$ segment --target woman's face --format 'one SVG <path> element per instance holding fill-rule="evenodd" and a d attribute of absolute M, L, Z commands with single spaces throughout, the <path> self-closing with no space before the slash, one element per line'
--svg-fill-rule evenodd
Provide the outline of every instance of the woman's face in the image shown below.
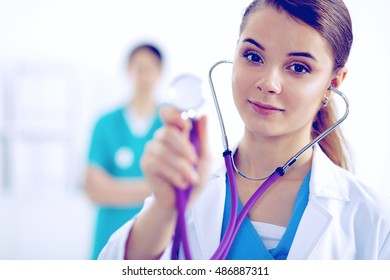
<path fill-rule="evenodd" d="M 254 134 L 268 137 L 298 134 L 303 137 L 310 137 L 312 121 L 319 110 L 332 78 L 333 60 L 332 52 L 326 42 L 315 29 L 294 19 L 285 12 L 279 12 L 271 7 L 265 7 L 257 10 L 250 15 L 240 36 L 235 56 L 232 80 L 234 102 L 246 126 L 246 130 Z"/>
<path fill-rule="evenodd" d="M 153 54 L 149 51 L 145 49 L 141 49 L 136 52 L 132 58 L 128 66 L 128 73 L 132 80 L 137 91 L 144 93 L 147 92 L 151 92 L 160 78 L 161 71 L 161 67 L 159 59 Z"/>

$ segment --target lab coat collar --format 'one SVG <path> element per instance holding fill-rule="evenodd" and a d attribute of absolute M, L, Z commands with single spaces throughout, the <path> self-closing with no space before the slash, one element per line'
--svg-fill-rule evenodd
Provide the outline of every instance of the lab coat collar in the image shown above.
<path fill-rule="evenodd" d="M 320 197 L 334 199 L 342 201 L 349 201 L 349 195 L 342 186 L 346 184 L 346 182 L 344 182 L 345 178 L 340 176 L 340 167 L 336 166 L 325 154 L 321 149 L 319 145 L 315 145 L 314 150 L 312 164 L 310 186 L 310 197 Z"/>
<path fill-rule="evenodd" d="M 332 219 L 332 215 L 324 205 L 330 200 L 336 200 L 342 203 L 349 201 L 349 196 L 342 186 L 346 184 L 345 179 L 341 177 L 339 167 L 334 164 L 324 153 L 321 149 L 319 145 L 315 145 L 314 149 L 311 172 L 309 201 L 302 217 L 288 255 L 288 259 L 309 259 L 311 253 L 327 229 Z"/>
<path fill-rule="evenodd" d="M 329 224 L 332 218 L 331 214 L 322 206 L 320 199 L 334 199 L 342 201 L 349 201 L 348 194 L 342 189 L 343 179 L 338 176 L 336 170 L 337 168 L 323 152 L 319 146 L 315 144 L 314 148 L 310 184 L 310 193 L 308 206 L 304 213 L 299 226 L 288 257 L 290 259 L 306 259 L 322 236 Z M 195 230 L 199 246 L 199 254 L 202 259 L 206 259 L 210 258 L 217 248 L 220 242 L 220 236 L 222 225 L 222 221 L 226 191 L 226 168 L 224 164 L 220 164 L 218 168 L 213 171 L 210 179 L 204 190 L 197 201 L 192 208 Z M 213 212 L 208 212 L 203 209 L 210 209 L 211 200 L 213 204 Z M 310 235 L 306 234 L 310 231 Z"/>

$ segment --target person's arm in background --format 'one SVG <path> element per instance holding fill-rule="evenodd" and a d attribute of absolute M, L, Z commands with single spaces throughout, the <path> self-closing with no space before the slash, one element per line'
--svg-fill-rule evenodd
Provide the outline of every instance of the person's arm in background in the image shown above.
<path fill-rule="evenodd" d="M 91 166 L 87 168 L 85 186 L 87 195 L 92 202 L 100 204 L 120 206 L 121 205 L 125 205 L 143 202 L 148 195 L 152 194 L 144 179 L 118 179 L 113 177 L 103 169 L 97 166 Z"/>
<path fill-rule="evenodd" d="M 110 134 L 106 132 L 110 129 L 111 122 L 103 117 L 97 121 L 92 134 L 88 155 L 88 159 L 89 163 L 86 172 L 84 185 L 86 194 L 93 203 L 117 206 L 126 205 L 143 202 L 146 197 L 150 195 L 150 191 L 143 179 L 119 179 L 114 177 L 104 169 L 110 164 L 108 159 L 111 152 L 108 148 L 109 146 L 109 142 L 107 138 Z"/>

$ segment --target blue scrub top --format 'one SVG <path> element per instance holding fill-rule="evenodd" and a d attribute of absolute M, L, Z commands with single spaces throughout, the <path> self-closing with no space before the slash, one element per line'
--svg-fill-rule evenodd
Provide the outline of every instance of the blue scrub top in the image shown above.
<path fill-rule="evenodd" d="M 235 260 L 285 260 L 287 257 L 297 229 L 302 216 L 308 202 L 309 194 L 310 171 L 303 181 L 297 194 L 294 204 L 292 216 L 289 222 L 285 232 L 276 248 L 269 250 L 267 250 L 261 238 L 252 224 L 247 215 L 237 233 L 226 259 Z M 226 230 L 230 216 L 231 203 L 229 182 L 226 178 L 226 195 L 224 212 L 222 229 L 221 240 Z M 238 202 L 238 213 L 240 213 L 243 207 L 239 199 Z"/>
<path fill-rule="evenodd" d="M 138 136 L 133 133 L 126 120 L 126 108 L 120 108 L 101 117 L 98 121 L 94 129 L 88 157 L 90 165 L 97 165 L 103 168 L 112 176 L 118 178 L 142 178 L 143 174 L 140 165 L 140 160 L 144 150 L 144 146 L 146 142 L 152 139 L 154 133 L 162 124 L 156 111 L 151 127 L 148 132 L 142 136 Z M 97 222 L 96 226 L 93 253 L 92 259 L 96 259 L 111 235 L 116 230 L 140 211 L 142 207 L 142 203 L 135 205 L 130 205 L 122 207 L 115 207 L 102 205 L 98 205 Z"/>

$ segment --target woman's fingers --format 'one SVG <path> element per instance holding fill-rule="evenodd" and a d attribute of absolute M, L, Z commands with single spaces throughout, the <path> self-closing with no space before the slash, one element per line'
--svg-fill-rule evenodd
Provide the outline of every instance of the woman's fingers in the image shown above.
<path fill-rule="evenodd" d="M 177 153 L 163 142 L 157 141 L 148 147 L 148 156 L 147 169 L 156 176 L 161 177 L 165 181 L 170 184 L 181 188 L 185 188 L 190 184 L 196 183 L 198 179 L 198 175 L 194 167 L 193 162 L 188 159 L 188 157 L 183 156 L 182 153 Z"/>
<path fill-rule="evenodd" d="M 191 126 L 190 122 L 188 120 L 184 120 L 181 116 L 181 112 L 173 107 L 169 106 L 165 106 L 160 109 L 160 116 L 163 122 L 169 126 L 171 126 L 175 127 L 181 131 L 187 132 L 190 130 Z"/>
<path fill-rule="evenodd" d="M 188 135 L 180 131 L 174 127 L 166 126 L 165 128 L 160 130 L 156 132 L 155 137 L 157 141 L 161 142 L 161 144 L 166 146 L 168 153 L 166 156 L 181 157 L 185 158 L 193 163 L 195 163 L 198 159 L 195 149 L 191 144 L 188 139 Z"/>
<path fill-rule="evenodd" d="M 210 155 L 208 141 L 207 124 L 207 120 L 206 116 L 203 116 L 197 120 L 198 125 L 197 123 L 198 134 L 200 146 L 200 157 L 205 159 L 209 160 Z"/>
<path fill-rule="evenodd" d="M 156 132 L 153 140 L 147 144 L 141 163 L 145 176 L 148 181 L 157 200 L 167 207 L 174 207 L 175 196 L 172 188 L 176 187 L 184 189 L 192 185 L 195 187 L 191 200 L 195 197 L 204 184 L 208 177 L 209 171 L 209 154 L 207 134 L 207 123 L 205 117 L 201 117 L 197 122 L 195 127 L 201 152 L 197 155 L 196 151 L 189 138 L 192 125 L 190 120 L 183 120 L 180 112 L 172 107 L 163 107 L 161 110 L 161 117 L 165 125 Z"/>
<path fill-rule="evenodd" d="M 157 177 L 169 184 L 182 188 L 186 187 L 190 184 L 196 183 L 198 180 L 198 175 L 194 167 L 199 161 L 194 148 L 189 141 L 187 134 L 177 128 L 178 126 L 166 125 L 157 131 L 153 140 L 146 146 L 144 155 L 141 163 L 144 170 L 145 175 L 152 180 Z"/>

